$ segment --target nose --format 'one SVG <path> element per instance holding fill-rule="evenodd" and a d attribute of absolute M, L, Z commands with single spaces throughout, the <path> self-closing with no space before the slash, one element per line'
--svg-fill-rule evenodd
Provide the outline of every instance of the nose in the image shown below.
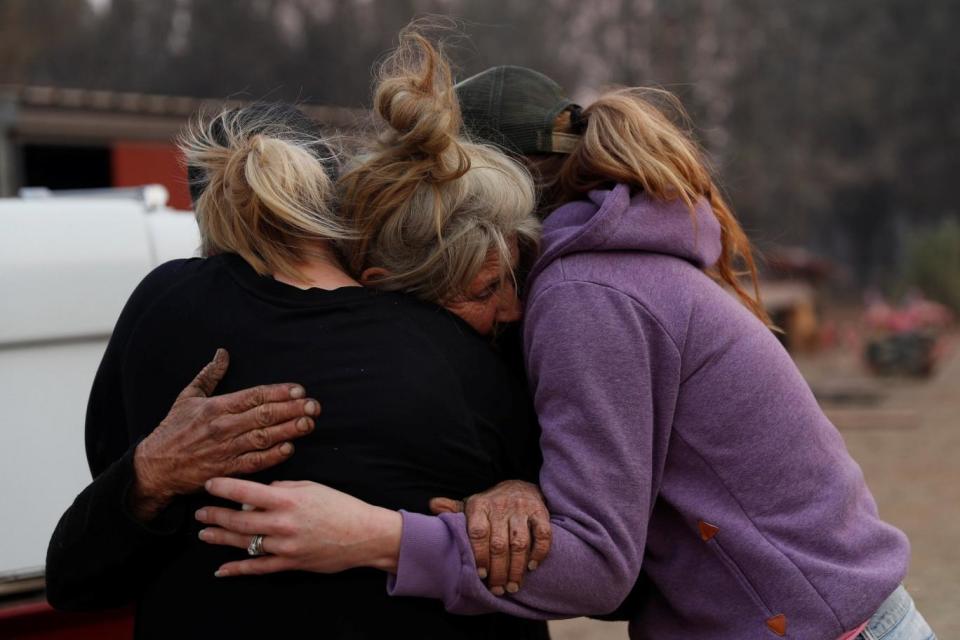
<path fill-rule="evenodd" d="M 498 308 L 497 321 L 501 323 L 507 323 L 519 321 L 522 316 L 522 306 L 514 287 L 510 286 L 503 294 Z"/>

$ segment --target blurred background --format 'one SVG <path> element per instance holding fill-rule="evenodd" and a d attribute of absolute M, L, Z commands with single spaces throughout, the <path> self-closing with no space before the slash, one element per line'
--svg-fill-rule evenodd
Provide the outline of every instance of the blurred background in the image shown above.
<path fill-rule="evenodd" d="M 960 175 L 960 3 L 949 0 L 803 0 L 543 0 L 536 2 L 501 0 L 0 0 L 0 199 L 31 195 L 31 187 L 64 190 L 164 185 L 169 209 L 189 210 L 186 177 L 171 140 L 187 117 L 199 108 L 228 101 L 296 100 L 332 131 L 350 133 L 366 122 L 372 67 L 394 43 L 398 32 L 412 17 L 429 13 L 455 17 L 459 28 L 448 48 L 462 78 L 498 63 L 531 66 L 556 79 L 583 105 L 609 84 L 665 87 L 679 96 L 734 208 L 763 255 L 763 294 L 785 343 L 864 470 L 884 517 L 909 533 L 915 554 L 907 585 L 940 638 L 960 636 L 960 551 L 960 489 L 960 361 L 954 319 L 960 310 L 960 209 L 954 189 Z M 625 638 L 624 625 L 579 620 L 554 626 L 555 638 Z M 24 589 L 2 589 L 5 566 L 0 566 L 0 626 L 10 607 L 23 605 Z M 0 336 L 0 366 L 11 366 L 3 354 L 23 347 Z M 32 621 L 47 616 L 34 591 Z M 0 322 L 12 312 L 13 300 L 6 299 Z M 13 567 L 6 582 L 24 575 L 23 567 Z M 0 216 L 0 237 L 12 231 Z"/>

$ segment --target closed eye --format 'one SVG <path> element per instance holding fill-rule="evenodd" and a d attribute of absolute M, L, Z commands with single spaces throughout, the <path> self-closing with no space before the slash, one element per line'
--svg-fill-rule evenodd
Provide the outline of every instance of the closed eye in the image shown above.
<path fill-rule="evenodd" d="M 473 297 L 477 300 L 487 300 L 497 293 L 501 287 L 501 280 L 498 278 L 495 280 L 490 281 L 484 289 Z"/>

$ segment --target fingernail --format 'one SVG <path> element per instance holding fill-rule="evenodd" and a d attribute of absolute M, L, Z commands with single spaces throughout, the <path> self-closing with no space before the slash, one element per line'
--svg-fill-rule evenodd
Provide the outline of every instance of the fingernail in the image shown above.
<path fill-rule="evenodd" d="M 512 594 L 518 593 L 519 589 L 519 585 L 514 582 L 508 582 L 506 586 L 506 591 Z"/>
<path fill-rule="evenodd" d="M 297 427 L 300 432 L 305 433 L 309 432 L 311 430 L 313 423 L 309 418 L 300 418 L 297 422 Z"/>
<path fill-rule="evenodd" d="M 215 571 L 214 575 L 219 578 L 227 575 L 224 571 L 218 570 L 216 571 Z"/>
<path fill-rule="evenodd" d="M 290 388 L 289 393 L 291 398 L 296 399 L 301 398 L 305 396 L 305 389 L 301 386 L 297 385 Z"/>
<path fill-rule="evenodd" d="M 212 480 L 209 480 L 205 482 L 204 486 L 207 491 L 210 491 L 212 488 L 212 484 L 213 484 Z"/>
<path fill-rule="evenodd" d="M 480 579 L 486 579 L 488 574 L 487 570 L 484 568 L 479 568 L 477 572 Z"/>
<path fill-rule="evenodd" d="M 200 509 L 196 511 L 195 516 L 196 519 L 201 521 L 205 520 L 207 516 L 207 512 L 206 509 Z"/>
<path fill-rule="evenodd" d="M 505 592 L 503 588 L 504 587 L 496 586 L 491 588 L 491 593 L 496 596 L 503 596 Z"/>
<path fill-rule="evenodd" d="M 539 566 L 537 561 L 533 560 L 531 560 L 528 564 L 528 569 L 531 571 L 536 570 Z"/>
<path fill-rule="evenodd" d="M 201 529 L 198 534 L 199 539 L 205 541 L 207 540 L 208 536 L 208 534 L 207 529 Z"/>
<path fill-rule="evenodd" d="M 304 408 L 305 412 L 309 415 L 316 415 L 319 411 L 319 405 L 315 400 L 311 400 L 305 403 Z"/>
<path fill-rule="evenodd" d="M 251 511 L 255 511 L 256 507 L 250 504 L 244 503 L 241 506 L 241 510 L 245 512 Z"/>
<path fill-rule="evenodd" d="M 280 452 L 284 455 L 290 455 L 293 451 L 293 445 L 287 441 L 280 446 Z"/>

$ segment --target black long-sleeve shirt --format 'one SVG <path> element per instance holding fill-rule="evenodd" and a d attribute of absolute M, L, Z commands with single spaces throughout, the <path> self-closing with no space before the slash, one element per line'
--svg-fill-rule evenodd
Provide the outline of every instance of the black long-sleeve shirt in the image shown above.
<path fill-rule="evenodd" d="M 246 557 L 243 550 L 200 543 L 192 513 L 201 505 L 219 503 L 205 493 L 181 498 L 148 525 L 138 522 L 125 508 L 125 498 L 133 479 L 133 447 L 162 420 L 180 391 L 221 345 L 231 352 L 230 369 L 216 392 L 223 393 L 259 384 L 297 381 L 324 406 L 313 433 L 297 441 L 292 458 L 251 478 L 266 483 L 279 479 L 316 480 L 383 507 L 428 513 L 428 500 L 435 496 L 466 496 L 510 477 L 535 477 L 538 464 L 537 430 L 522 375 L 504 362 L 487 341 L 451 313 L 402 295 L 349 287 L 331 291 L 298 289 L 258 275 L 237 255 L 222 255 L 211 258 L 173 261 L 156 269 L 138 286 L 120 317 L 96 377 L 88 407 L 86 440 L 89 463 L 94 479 L 62 517 L 47 550 L 47 594 L 53 606 L 64 609 L 105 608 L 135 602 L 137 638 L 283 637 L 338 638 L 382 637 L 407 630 L 423 638 L 547 637 L 545 624 L 497 615 L 460 618 L 446 613 L 439 601 L 387 597 L 382 572 L 360 569 L 335 575 L 289 572 L 267 576 L 218 579 L 212 573 L 225 561 Z"/>

